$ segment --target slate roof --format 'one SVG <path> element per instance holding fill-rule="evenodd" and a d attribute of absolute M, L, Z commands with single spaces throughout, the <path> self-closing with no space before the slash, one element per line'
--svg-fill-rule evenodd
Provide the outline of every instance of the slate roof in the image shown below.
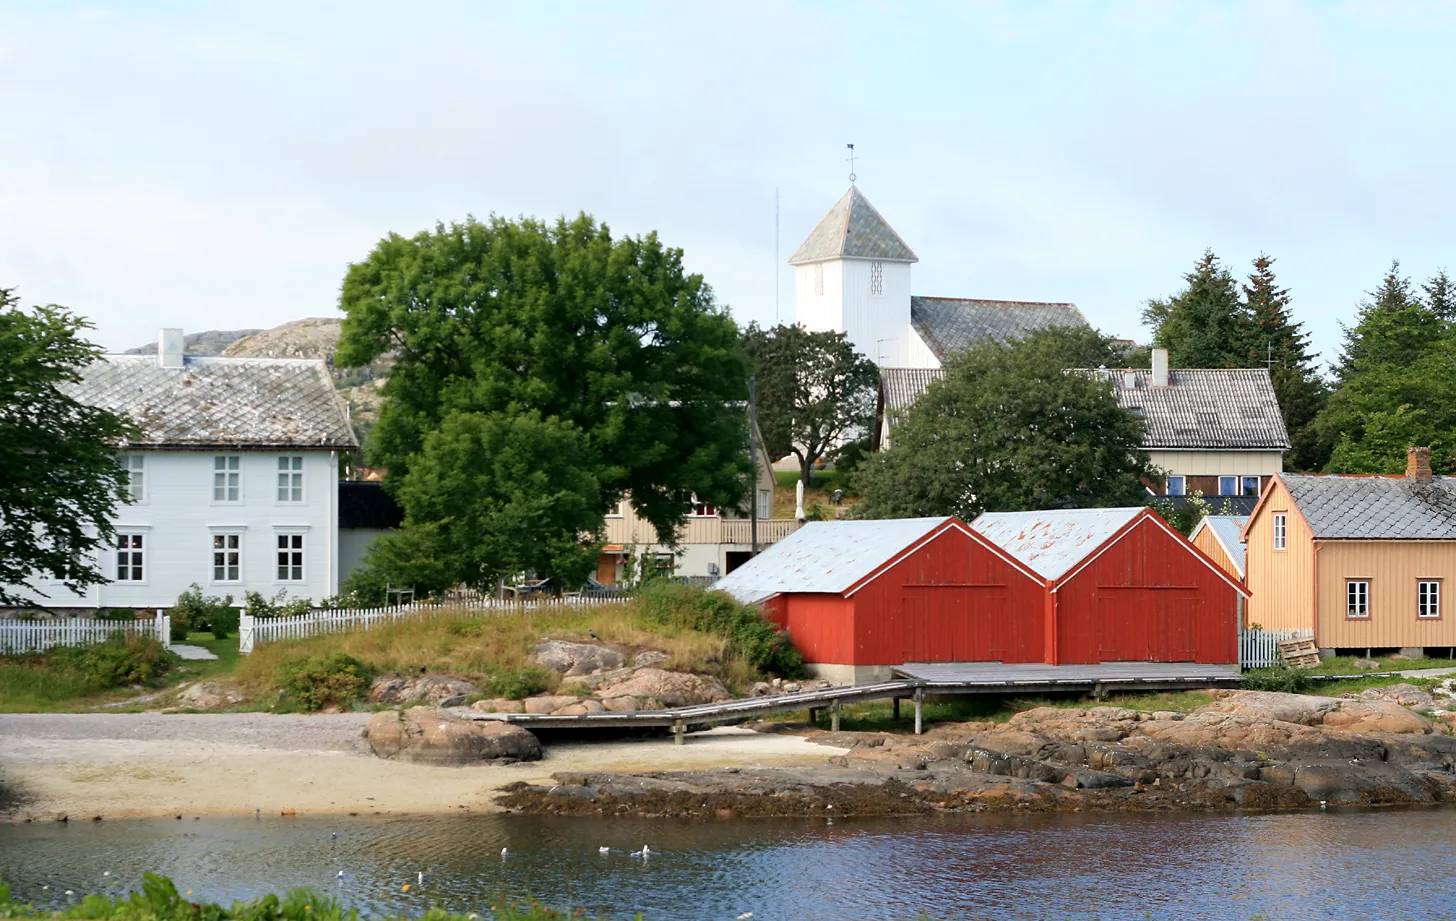
<path fill-rule="evenodd" d="M 182 368 L 160 368 L 155 356 L 110 355 L 84 368 L 81 382 L 67 386 L 70 395 L 84 403 L 129 415 L 141 429 L 141 436 L 125 446 L 198 448 L 215 447 L 357 450 L 357 441 L 323 360 L 186 357 Z"/>
<path fill-rule="evenodd" d="M 811 522 L 771 546 L 714 584 L 713 589 L 727 591 L 741 603 L 750 604 L 784 592 L 843 593 L 877 568 L 953 519 L 939 517 L 929 518 Z"/>
<path fill-rule="evenodd" d="M 943 369 L 909 368 L 898 368 L 888 367 L 880 369 L 880 374 L 885 410 L 894 413 L 902 412 L 912 406 L 920 396 L 927 390 L 930 383 L 944 377 Z"/>
<path fill-rule="evenodd" d="M 856 187 L 852 186 L 828 212 L 788 261 L 792 266 L 840 258 L 856 258 L 883 261 L 918 262 L 918 257 Z"/>
<path fill-rule="evenodd" d="M 1210 516 L 1202 518 L 1190 537 L 1190 542 L 1204 527 L 1212 530 L 1242 578 L 1245 573 L 1246 546 L 1240 537 L 1248 516 Z"/>
<path fill-rule="evenodd" d="M 1061 326 L 1091 326 L 1074 304 L 1066 303 L 1026 302 L 911 296 L 911 324 L 939 361 L 945 363 L 953 356 L 986 339 L 1002 341 L 1020 338 L 1035 330 Z"/>
<path fill-rule="evenodd" d="M 1435 476 L 1430 483 L 1419 483 L 1403 477 L 1280 474 L 1282 480 L 1317 539 L 1386 540 L 1456 540 L 1456 478 Z"/>
<path fill-rule="evenodd" d="M 1123 508 L 1027 511 L 1023 512 L 983 513 L 970 526 L 1045 579 L 1058 580 L 1077 565 L 1115 533 L 1145 510 L 1139 507 Z"/>

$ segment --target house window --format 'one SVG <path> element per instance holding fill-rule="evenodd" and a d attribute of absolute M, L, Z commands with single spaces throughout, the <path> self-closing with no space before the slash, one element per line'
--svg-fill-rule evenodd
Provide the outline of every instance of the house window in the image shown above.
<path fill-rule="evenodd" d="M 1257 476 L 1243 476 L 1242 481 L 1243 495 L 1257 497 L 1260 493 L 1260 478 Z"/>
<path fill-rule="evenodd" d="M 870 269 L 870 294 L 873 296 L 879 296 L 883 295 L 883 264 L 879 262 L 872 262 Z"/>
<path fill-rule="evenodd" d="M 236 533 L 212 535 L 212 582 L 237 582 L 241 580 L 241 535 Z"/>
<path fill-rule="evenodd" d="M 1235 476 L 1219 476 L 1219 495 L 1224 496 L 1234 496 L 1239 495 L 1239 478 Z"/>
<path fill-rule="evenodd" d="M 1272 515 L 1272 548 L 1277 551 L 1287 550 L 1287 513 L 1277 512 Z"/>
<path fill-rule="evenodd" d="M 279 456 L 278 461 L 277 486 L 277 502 L 298 503 L 303 502 L 303 464 L 304 458 L 300 456 Z"/>
<path fill-rule="evenodd" d="M 1440 594 L 1441 582 L 1437 580 L 1418 580 L 1418 618 L 1440 618 Z"/>
<path fill-rule="evenodd" d="M 824 268 L 823 263 L 816 263 L 814 267 L 814 294 L 819 295 L 824 295 Z"/>
<path fill-rule="evenodd" d="M 145 558 L 144 535 L 140 533 L 119 533 L 116 538 L 116 581 L 133 582 L 142 582 L 145 576 Z"/>
<path fill-rule="evenodd" d="M 278 534 L 277 539 L 277 581 L 300 582 L 304 580 L 304 534 Z"/>
<path fill-rule="evenodd" d="M 213 501 L 231 503 L 239 502 L 241 498 L 240 473 L 240 455 L 214 456 Z"/>
<path fill-rule="evenodd" d="M 1347 580 L 1347 618 L 1368 618 L 1370 614 L 1369 602 L 1370 584 L 1369 580 Z"/>
<path fill-rule="evenodd" d="M 694 503 L 691 508 L 690 517 L 716 517 L 717 513 L 715 506 L 704 503 Z"/>
<path fill-rule="evenodd" d="M 1184 476 L 1169 476 L 1166 481 L 1166 495 L 1173 496 L 1180 496 L 1185 495 L 1186 489 L 1186 480 Z"/>
<path fill-rule="evenodd" d="M 760 489 L 757 493 L 757 514 L 760 519 L 766 519 L 771 517 L 772 507 L 772 490 Z"/>
<path fill-rule="evenodd" d="M 145 456 L 140 454 L 125 454 L 117 456 L 119 463 L 126 475 L 124 488 L 127 495 L 133 503 L 143 502 L 145 495 Z"/>

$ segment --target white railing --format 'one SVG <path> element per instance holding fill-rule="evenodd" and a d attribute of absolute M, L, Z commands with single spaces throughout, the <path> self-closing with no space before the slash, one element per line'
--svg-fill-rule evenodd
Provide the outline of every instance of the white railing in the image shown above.
<path fill-rule="evenodd" d="M 1239 661 L 1242 668 L 1272 667 L 1281 663 L 1277 647 L 1278 643 L 1299 639 L 1313 639 L 1313 630 L 1274 630 L 1260 629 L 1258 630 L 1241 630 L 1239 634 Z"/>
<path fill-rule="evenodd" d="M 239 628 L 240 654 L 248 654 L 264 643 L 306 638 L 320 634 L 369 630 L 378 625 L 404 619 L 423 617 L 447 612 L 468 616 L 499 616 L 528 613 L 543 613 L 600 604 L 618 604 L 626 601 L 624 597 L 567 596 L 530 600 L 505 600 L 487 599 L 467 604 L 414 604 L 372 609 L 320 609 L 305 615 L 285 617 L 254 617 L 245 611 L 241 614 Z"/>
<path fill-rule="evenodd" d="M 57 646 L 74 646 L 100 642 L 117 633 L 126 633 L 156 638 L 164 647 L 170 648 L 170 616 L 160 610 L 153 618 L 132 620 L 102 620 L 87 618 L 76 618 L 41 620 L 0 620 L 0 655 L 18 655 L 39 653 Z"/>

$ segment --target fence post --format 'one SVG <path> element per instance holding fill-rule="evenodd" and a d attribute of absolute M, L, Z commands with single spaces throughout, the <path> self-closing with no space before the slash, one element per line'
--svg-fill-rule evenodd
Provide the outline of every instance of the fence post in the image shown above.
<path fill-rule="evenodd" d="M 248 613 L 246 608 L 240 612 L 239 631 L 239 649 L 240 655 L 250 654 L 254 647 L 254 617 Z"/>
<path fill-rule="evenodd" d="M 170 616 L 165 609 L 157 608 L 154 621 L 156 638 L 164 648 L 171 649 L 170 624 Z"/>

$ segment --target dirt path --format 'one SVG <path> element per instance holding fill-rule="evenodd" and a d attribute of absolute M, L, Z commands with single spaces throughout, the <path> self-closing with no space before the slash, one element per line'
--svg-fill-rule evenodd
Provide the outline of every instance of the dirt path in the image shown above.
<path fill-rule="evenodd" d="M 671 738 L 549 745 L 545 760 L 525 764 L 460 768 L 429 767 L 384 761 L 370 755 L 360 735 L 371 714 L 296 716 L 260 714 L 142 714 L 0 715 L 0 784 L 21 800 L 8 810 L 13 817 L 51 817 L 62 812 L 74 818 L 131 816 L 278 813 L 291 809 L 301 813 L 438 813 L 465 810 L 494 812 L 493 795 L 500 786 L 518 781 L 540 783 L 557 770 L 636 771 L 680 768 L 819 764 L 840 751 L 794 737 L 727 728 L 689 735 L 686 746 L 673 746 Z"/>

